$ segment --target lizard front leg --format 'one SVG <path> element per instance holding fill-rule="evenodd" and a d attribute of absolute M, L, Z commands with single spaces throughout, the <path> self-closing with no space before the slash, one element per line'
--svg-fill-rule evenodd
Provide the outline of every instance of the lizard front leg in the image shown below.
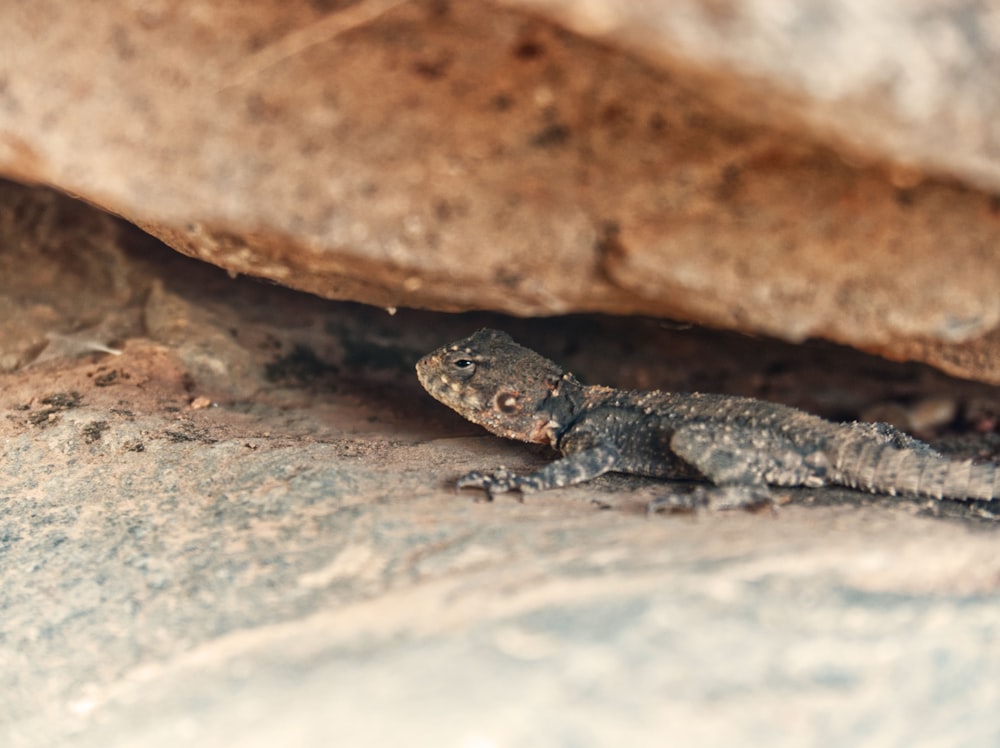
<path fill-rule="evenodd" d="M 511 491 L 519 491 L 523 494 L 554 488 L 562 487 L 586 481 L 616 469 L 620 461 L 620 453 L 614 445 L 604 443 L 571 454 L 555 461 L 535 472 L 525 475 L 518 475 L 504 468 L 492 473 L 473 471 L 460 478 L 455 486 L 459 489 L 473 487 L 485 490 L 489 501 L 494 495 Z"/>

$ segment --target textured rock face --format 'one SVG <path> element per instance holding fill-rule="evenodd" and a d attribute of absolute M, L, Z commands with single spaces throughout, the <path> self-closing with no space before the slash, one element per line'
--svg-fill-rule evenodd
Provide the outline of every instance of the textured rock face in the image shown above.
<path fill-rule="evenodd" d="M 842 419 L 881 414 L 963 456 L 996 457 L 1000 444 L 995 430 L 1000 406 L 996 387 L 950 379 L 926 366 L 889 362 L 829 344 L 794 346 L 725 333 L 669 329 L 656 321 L 583 316 L 538 320 L 400 310 L 394 317 L 367 306 L 336 303 L 226 274 L 177 254 L 96 210 L 51 193 L 0 183 L 0 304 L 23 315 L 0 314 L 0 708 L 0 745 L 5 748 L 233 746 L 631 746 L 747 744 L 747 735 L 765 735 L 767 746 L 901 745 L 996 745 L 999 734 L 997 507 L 981 503 L 923 502 L 828 489 L 783 490 L 775 511 L 646 516 L 648 501 L 688 487 L 618 475 L 535 496 L 484 503 L 454 489 L 455 478 L 472 469 L 536 470 L 550 455 L 487 434 L 429 398 L 416 380 L 413 365 L 428 350 L 484 326 L 500 327 L 589 380 L 625 387 L 701 388 L 765 397 Z"/>
<path fill-rule="evenodd" d="M 1000 203 L 948 178 L 953 176 L 987 188 L 998 188 L 996 103 L 992 96 L 998 33 L 988 11 L 958 3 L 882 3 L 876 12 L 844 0 L 819 13 L 757 4 L 517 2 L 513 8 L 468 2 L 369 0 L 353 3 L 110 3 L 45 8 L 24 0 L 0 6 L 0 22 L 16 42 L 0 48 L 0 170 L 19 179 L 50 183 L 124 216 L 186 253 L 227 268 L 334 298 L 448 310 L 493 309 L 526 316 L 588 310 L 668 316 L 799 340 L 818 335 L 899 358 L 916 357 L 963 375 L 1000 383 L 1000 253 Z M 526 7 L 609 43 L 597 43 L 539 17 L 524 15 Z"/>
<path fill-rule="evenodd" d="M 1000 183 L 1000 102 L 995 94 L 995 79 L 1000 60 L 1000 25 L 996 10 L 961 1 L 887 0 L 877 3 L 849 0 L 820 3 L 776 3 L 769 0 L 681 0 L 677 2 L 542 0 L 504 0 L 507 4 L 541 11 L 583 34 L 635 50 L 688 79 L 703 82 L 699 90 L 723 108 L 747 120 L 787 129 L 801 126 L 866 160 L 881 155 L 896 163 L 894 178 L 903 184 L 919 177 L 901 166 L 953 175 L 996 192 Z"/>

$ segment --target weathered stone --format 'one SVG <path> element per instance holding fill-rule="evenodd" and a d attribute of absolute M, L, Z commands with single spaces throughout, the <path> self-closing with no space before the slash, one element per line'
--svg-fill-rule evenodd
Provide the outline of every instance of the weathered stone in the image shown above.
<path fill-rule="evenodd" d="M 989 12 L 958 3 L 887 3 L 866 11 L 845 0 L 816 11 L 721 3 L 533 3 L 529 6 L 619 46 L 596 43 L 534 16 L 490 4 L 364 0 L 353 4 L 293 2 L 129 5 L 121 2 L 45 7 L 22 0 L 0 6 L 0 23 L 15 42 L 0 47 L 0 170 L 26 180 L 51 183 L 126 217 L 182 251 L 226 268 L 327 296 L 387 306 L 501 310 L 521 315 L 600 311 L 668 316 L 796 340 L 821 336 L 898 358 L 917 357 L 962 375 L 1000 383 L 1000 254 L 1000 209 L 996 199 L 925 171 L 998 187 L 994 87 L 996 33 Z"/>
<path fill-rule="evenodd" d="M 0 298 L 47 311 L 32 322 L 44 348 L 20 345 L 20 318 L 0 316 L 0 354 L 21 363 L 0 375 L 0 745 L 11 748 L 213 745 L 267 746 L 390 745 L 661 745 L 664 734 L 677 743 L 732 747 L 760 734 L 770 746 L 945 743 L 992 746 L 999 732 L 996 508 L 978 505 L 924 503 L 825 490 L 782 492 L 775 512 L 646 517 L 646 502 L 680 486 L 617 476 L 545 495 L 485 504 L 454 492 L 454 479 L 466 471 L 505 464 L 518 471 L 543 464 L 549 457 L 490 436 L 431 400 L 413 375 L 418 356 L 481 325 L 500 326 L 592 381 L 629 387 L 721 390 L 776 399 L 844 419 L 878 407 L 903 419 L 934 399 L 948 398 L 964 429 L 995 427 L 1000 397 L 992 387 L 950 379 L 925 366 L 895 364 L 826 344 L 796 346 L 701 330 L 672 330 L 653 320 L 584 317 L 533 320 L 378 309 L 332 302 L 239 278 L 173 253 L 102 214 L 45 192 L 11 187 L 0 193 Z M 957 435 L 964 455 L 996 455 L 996 437 Z M 924 422 L 939 442 L 945 424 Z"/>
<path fill-rule="evenodd" d="M 891 161 L 891 178 L 901 188 L 919 183 L 926 172 L 955 176 L 993 192 L 1000 190 L 1000 100 L 996 96 L 996 72 L 1000 66 L 1000 26 L 995 9 L 961 0 L 884 0 L 878 3 L 850 0 L 816 3 L 775 3 L 768 0 L 585 0 L 499 0 L 505 4 L 542 13 L 588 37 L 640 53 L 739 118 L 789 131 L 808 131 L 860 161 Z"/>

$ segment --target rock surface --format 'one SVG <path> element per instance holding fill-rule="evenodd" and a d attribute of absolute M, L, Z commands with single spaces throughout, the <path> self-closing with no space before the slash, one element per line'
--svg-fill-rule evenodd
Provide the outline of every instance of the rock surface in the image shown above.
<path fill-rule="evenodd" d="M 642 507 L 667 484 L 615 476 L 527 500 L 478 504 L 452 490 L 455 477 L 473 468 L 538 466 L 547 454 L 492 438 L 424 395 L 411 369 L 418 355 L 485 324 L 505 329 L 592 381 L 630 387 L 696 388 L 772 397 L 834 417 L 889 413 L 951 451 L 996 458 L 1000 399 L 993 388 L 949 379 L 924 366 L 892 364 L 830 345 L 795 346 L 705 331 L 669 329 L 654 321 L 582 317 L 530 321 L 492 316 L 380 310 L 322 300 L 225 274 L 175 254 L 95 211 L 47 193 L 0 187 L 0 304 L 23 312 L 0 320 L 0 725 L 4 747 L 442 745 L 542 746 L 685 745 L 993 745 L 1000 739 L 997 610 L 1000 594 L 996 510 L 988 506 L 932 505 L 820 489 L 789 492 L 776 512 L 646 517 Z"/>
<path fill-rule="evenodd" d="M 875 3 L 845 0 L 823 3 L 776 3 L 765 0 L 682 0 L 675 2 L 577 0 L 501 0 L 507 4 L 541 12 L 586 36 L 641 53 L 659 66 L 673 70 L 677 77 L 699 82 L 698 89 L 723 108 L 742 119 L 783 129 L 810 131 L 860 160 L 888 160 L 894 163 L 893 178 L 900 183 L 919 181 L 921 171 L 952 175 L 996 193 L 1000 185 L 1000 102 L 995 93 L 995 76 L 1000 63 L 1000 27 L 995 9 L 960 0 L 938 2 L 891 0 Z"/>
<path fill-rule="evenodd" d="M 1000 383 L 1000 254 L 1000 203 L 956 179 L 997 190 L 996 21 L 989 8 L 964 2 L 826 3 L 822 11 L 769 4 L 520 1 L 509 6 L 445 1 L 275 2 L 206 2 L 45 6 L 17 0 L 0 6 L 0 21 L 14 42 L 0 48 L 0 171 L 23 180 L 50 183 L 126 217 L 182 251 L 226 268 L 327 296 L 393 307 L 499 310 L 521 315 L 600 311 L 673 317 L 795 340 L 821 336 L 898 358 L 918 358 L 960 375 Z M 525 12 L 541 11 L 597 40 Z"/>

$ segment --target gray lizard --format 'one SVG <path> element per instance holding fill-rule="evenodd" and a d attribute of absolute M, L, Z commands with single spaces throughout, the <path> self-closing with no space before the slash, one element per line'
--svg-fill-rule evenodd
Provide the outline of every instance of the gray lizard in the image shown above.
<path fill-rule="evenodd" d="M 732 494 L 721 503 L 732 505 L 755 502 L 767 497 L 767 486 L 843 486 L 877 493 L 941 498 L 991 500 L 1000 496 L 1000 469 L 994 464 L 950 459 L 922 442 L 884 423 L 835 423 L 788 406 L 738 396 L 628 391 L 601 386 L 586 386 L 546 358 L 514 342 L 505 332 L 485 329 L 427 355 L 416 364 L 419 381 L 432 396 L 469 420 L 500 436 L 549 445 L 564 455 L 536 472 L 520 476 L 504 469 L 491 473 L 472 472 L 459 479 L 457 486 L 483 488 L 488 496 L 514 490 L 525 493 L 580 483 L 611 471 L 659 478 L 707 481 Z"/>

